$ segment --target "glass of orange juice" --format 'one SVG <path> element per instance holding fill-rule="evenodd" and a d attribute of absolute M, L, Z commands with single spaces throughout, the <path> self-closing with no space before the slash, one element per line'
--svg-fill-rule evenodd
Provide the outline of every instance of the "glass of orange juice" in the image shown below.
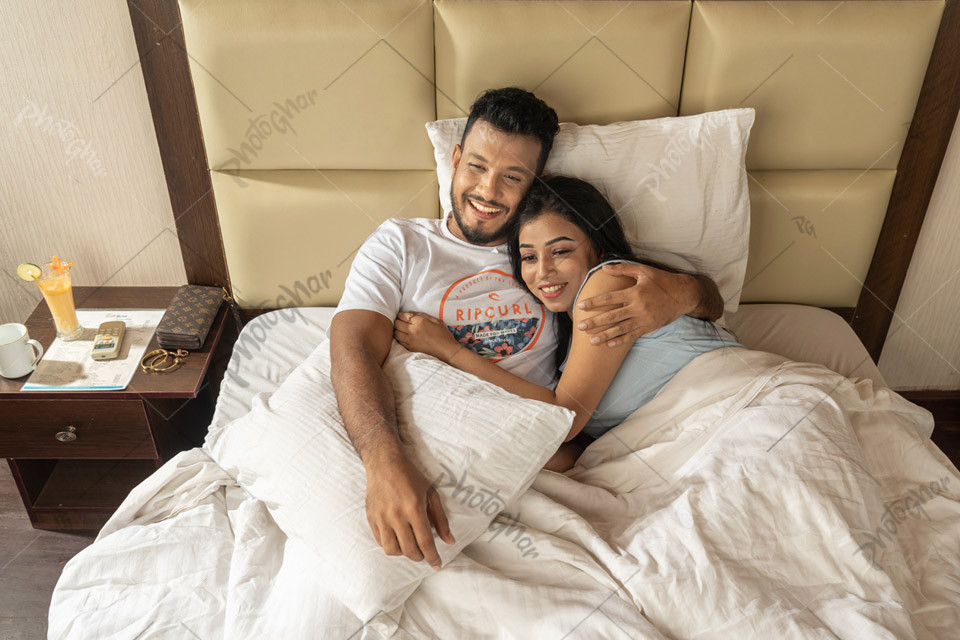
<path fill-rule="evenodd" d="M 79 323 L 76 313 L 72 287 L 70 267 L 61 265 L 58 259 L 54 264 L 44 266 L 42 273 L 35 280 L 49 308 L 55 324 L 58 338 L 65 341 L 75 340 L 79 338 L 83 332 L 83 328 Z"/>

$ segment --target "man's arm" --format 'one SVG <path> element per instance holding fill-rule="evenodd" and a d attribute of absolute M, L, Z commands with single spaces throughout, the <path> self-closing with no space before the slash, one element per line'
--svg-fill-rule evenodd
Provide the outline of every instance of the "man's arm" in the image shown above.
<path fill-rule="evenodd" d="M 724 302 L 716 285 L 712 279 L 708 276 L 700 274 L 695 274 L 690 277 L 695 278 L 697 295 L 696 297 L 697 303 L 693 310 L 685 314 L 699 319 L 711 321 L 715 321 L 722 316 L 724 309 Z"/>
<path fill-rule="evenodd" d="M 595 316 L 578 324 L 577 328 L 594 334 L 591 338 L 592 345 L 605 342 L 612 347 L 650 333 L 686 314 L 697 318 L 714 321 L 722 315 L 724 303 L 714 282 L 708 276 L 673 273 L 645 265 L 629 264 L 612 264 L 602 267 L 608 273 L 636 278 L 637 284 L 630 288 L 593 297 L 579 302 L 577 306 L 583 311 L 614 304 L 615 309 Z"/>
<path fill-rule="evenodd" d="M 346 430 L 359 453 L 367 474 L 366 506 L 368 522 L 376 540 L 388 555 L 404 555 L 414 561 L 425 559 L 435 570 L 441 567 L 431 529 L 431 521 L 441 538 L 450 545 L 454 542 L 437 491 L 408 458 L 401 447 L 397 425 L 393 387 L 381 368 L 390 350 L 393 333 L 393 323 L 378 312 L 362 310 L 348 310 L 335 314 L 330 330 L 332 382 Z"/>

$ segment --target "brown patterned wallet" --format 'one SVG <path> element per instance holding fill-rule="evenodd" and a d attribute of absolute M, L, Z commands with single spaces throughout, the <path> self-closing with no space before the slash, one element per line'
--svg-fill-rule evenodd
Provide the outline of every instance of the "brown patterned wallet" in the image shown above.
<path fill-rule="evenodd" d="M 222 303 L 226 296 L 225 290 L 218 287 L 191 285 L 183 285 L 177 291 L 155 331 L 160 348 L 199 349 L 202 345 Z"/>

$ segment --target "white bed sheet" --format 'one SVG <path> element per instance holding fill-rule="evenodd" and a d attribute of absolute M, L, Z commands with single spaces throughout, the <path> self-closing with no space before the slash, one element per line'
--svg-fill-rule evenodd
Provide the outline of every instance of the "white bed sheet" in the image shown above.
<path fill-rule="evenodd" d="M 568 477 L 544 471 L 494 530 L 425 582 L 403 608 L 361 622 L 324 589 L 312 551 L 281 532 L 262 503 L 250 497 L 199 448 L 183 452 L 134 489 L 91 545 L 68 563 L 53 594 L 49 619 L 50 638 L 476 638 L 511 638 L 682 637 L 955 637 L 960 631 L 960 474 L 929 441 L 930 415 L 864 379 L 855 385 L 810 365 L 782 365 L 776 356 L 733 349 L 721 368 L 709 365 L 721 352 L 701 356 L 639 414 L 595 443 Z M 273 390 L 323 335 L 333 309 L 304 309 L 285 318 L 263 316 L 248 325 L 224 383 L 212 430 L 245 413 L 252 396 Z M 905 489 L 943 478 L 946 496 L 925 503 L 924 517 L 908 518 L 882 549 L 856 549 L 880 531 L 883 507 L 900 500 Z M 757 441 L 776 435 L 777 424 L 792 413 L 815 417 L 765 456 Z M 825 394 L 845 397 L 842 409 Z M 717 417 L 738 414 L 735 423 Z"/>
<path fill-rule="evenodd" d="M 211 429 L 219 428 L 249 411 L 253 395 L 272 392 L 318 343 L 325 334 L 336 309 L 331 307 L 308 307 L 269 312 L 254 319 L 245 327 L 236 345 L 220 393 Z M 725 325 L 736 333 L 738 340 L 749 348 L 778 354 L 799 362 L 815 362 L 850 378 L 870 378 L 877 386 L 886 386 L 881 374 L 848 324 L 836 314 L 815 307 L 781 304 L 742 305 L 737 313 L 726 319 Z"/>
<path fill-rule="evenodd" d="M 245 414 L 250 410 L 252 398 L 257 394 L 272 392 L 286 377 L 315 347 L 325 335 L 335 311 L 335 307 L 306 307 L 273 311 L 259 316 L 247 323 L 236 343 L 222 383 L 210 429 L 214 430 Z"/>

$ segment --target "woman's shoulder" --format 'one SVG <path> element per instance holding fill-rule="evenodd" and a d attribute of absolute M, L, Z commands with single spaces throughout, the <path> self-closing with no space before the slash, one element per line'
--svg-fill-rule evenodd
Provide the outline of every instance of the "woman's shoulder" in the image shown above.
<path fill-rule="evenodd" d="M 603 264 L 611 264 L 622 261 L 609 261 L 600 264 L 589 271 L 577 294 L 575 302 L 587 298 L 607 293 L 626 289 L 636 284 L 636 280 L 633 278 L 611 274 L 602 269 Z M 591 310 L 590 314 L 596 313 Z M 576 306 L 575 313 L 577 313 Z"/>
<path fill-rule="evenodd" d="M 595 269 L 590 271 L 580 289 L 581 296 L 586 293 L 594 295 L 610 291 L 615 291 L 625 289 L 636 284 L 636 280 L 630 277 L 612 274 L 604 271 L 599 264 Z"/>

